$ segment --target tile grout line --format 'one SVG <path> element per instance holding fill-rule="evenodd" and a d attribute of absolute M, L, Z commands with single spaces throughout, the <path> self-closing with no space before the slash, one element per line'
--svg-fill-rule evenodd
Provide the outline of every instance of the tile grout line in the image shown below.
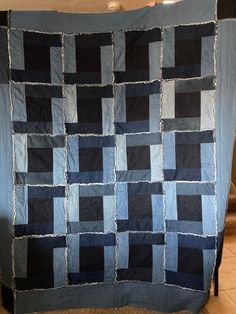
<path fill-rule="evenodd" d="M 235 300 L 228 294 L 226 290 L 224 290 L 224 291 L 228 297 L 232 300 L 235 305 L 236 305 L 236 300 Z M 233 289 L 228 289 L 231 290 Z"/>
<path fill-rule="evenodd" d="M 233 256 L 227 256 L 222 258 L 232 257 L 236 257 L 236 252 L 232 251 L 233 250 L 228 247 L 227 246 L 226 244 L 225 246 L 230 252 L 231 254 L 232 252 Z"/>

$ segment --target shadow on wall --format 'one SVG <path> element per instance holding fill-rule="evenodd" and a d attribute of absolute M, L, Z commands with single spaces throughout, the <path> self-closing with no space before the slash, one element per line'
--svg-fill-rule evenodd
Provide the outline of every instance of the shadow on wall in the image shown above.
<path fill-rule="evenodd" d="M 12 244 L 12 233 L 11 224 L 8 219 L 5 218 L 0 216 L 0 234 L 1 232 L 0 239 L 1 237 L 0 246 L 0 279 L 2 299 L 2 304 L 4 308 L 5 308 L 12 313 L 14 312 L 14 302 L 13 291 L 11 287 L 10 286 L 10 281 L 9 279 L 12 273 L 12 260 L 11 258 L 12 254 L 11 250 Z"/>

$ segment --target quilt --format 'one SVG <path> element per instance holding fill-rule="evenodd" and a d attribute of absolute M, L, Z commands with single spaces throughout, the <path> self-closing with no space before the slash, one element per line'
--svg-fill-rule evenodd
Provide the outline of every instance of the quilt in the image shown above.
<path fill-rule="evenodd" d="M 0 163 L 0 221 L 1 279 L 3 295 L 11 300 L 10 308 L 17 314 L 60 309 L 88 307 L 117 307 L 129 304 L 160 311 L 188 310 L 197 314 L 207 301 L 224 227 L 225 212 L 229 188 L 233 141 L 236 127 L 236 102 L 234 89 L 236 78 L 235 1 L 186 0 L 170 6 L 163 5 L 126 12 L 106 14 L 86 14 L 49 12 L 0 12 L 0 138 L 1 142 Z"/>

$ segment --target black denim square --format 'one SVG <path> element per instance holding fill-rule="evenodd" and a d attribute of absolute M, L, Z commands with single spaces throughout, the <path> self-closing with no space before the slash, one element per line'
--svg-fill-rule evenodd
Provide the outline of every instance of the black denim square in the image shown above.
<path fill-rule="evenodd" d="M 201 168 L 201 161 L 200 144 L 180 144 L 176 145 L 176 168 L 179 169 L 197 169 Z"/>
<path fill-rule="evenodd" d="M 53 172 L 53 149 L 51 148 L 28 148 L 28 172 Z"/>
<path fill-rule="evenodd" d="M 200 117 L 201 115 L 201 93 L 199 92 L 194 92 L 190 93 L 176 93 L 175 96 L 175 118 L 179 118 L 196 117 Z"/>
<path fill-rule="evenodd" d="M 82 99 L 78 98 L 77 102 L 78 122 L 90 123 L 97 122 L 102 122 L 102 103 L 101 99 L 95 98 L 89 99 Z"/>
<path fill-rule="evenodd" d="M 178 250 L 178 272 L 196 275 L 201 276 L 203 275 L 203 254 L 202 250 L 193 248 L 189 248 L 179 247 Z"/>
<path fill-rule="evenodd" d="M 78 47 L 76 50 L 76 57 L 77 73 L 84 72 L 100 72 L 101 70 L 101 60 L 100 47 Z"/>
<path fill-rule="evenodd" d="M 175 66 L 183 66 L 200 65 L 201 63 L 201 38 L 197 39 L 189 40 L 184 40 L 176 41 L 175 44 Z"/>
<path fill-rule="evenodd" d="M 150 147 L 148 146 L 134 146 L 130 147 L 127 147 L 127 162 L 128 170 L 141 170 L 150 169 Z"/>
<path fill-rule="evenodd" d="M 129 195 L 128 198 L 128 203 L 129 219 L 142 218 L 152 218 L 152 212 L 151 195 L 149 194 L 143 195 L 139 195 L 135 194 L 137 195 Z"/>
<path fill-rule="evenodd" d="M 43 71 L 50 72 L 51 68 L 50 67 L 50 47 L 29 45 L 25 45 L 24 48 L 25 69 L 25 70 L 38 71 Z"/>
<path fill-rule="evenodd" d="M 32 97 L 26 96 L 26 104 L 27 118 L 27 122 L 52 122 L 52 115 L 51 102 L 51 98 L 39 97 Z"/>
<path fill-rule="evenodd" d="M 103 220 L 103 198 L 102 196 L 98 196 L 96 197 L 80 197 L 79 202 L 79 220 L 82 221 L 96 221 Z"/>
<path fill-rule="evenodd" d="M 152 245 L 136 244 L 134 245 L 130 245 L 129 248 L 129 268 L 152 268 Z"/>
<path fill-rule="evenodd" d="M 126 71 L 130 71 L 141 70 L 149 69 L 149 46 L 147 45 L 137 46 L 127 45 L 126 50 L 126 54 L 125 58 L 126 64 Z"/>
<path fill-rule="evenodd" d="M 79 151 L 79 166 L 80 172 L 100 171 L 103 171 L 103 155 L 102 148 L 80 148 Z"/>
<path fill-rule="evenodd" d="M 28 201 L 28 223 L 31 224 L 38 224 L 53 223 L 54 219 L 53 206 L 53 198 L 30 198 Z"/>
<path fill-rule="evenodd" d="M 148 120 L 149 118 L 149 98 L 148 96 L 145 96 L 141 97 L 127 97 L 126 100 L 126 120 L 129 121 L 137 121 Z"/>
<path fill-rule="evenodd" d="M 88 272 L 103 271 L 104 269 L 104 247 L 80 247 L 80 270 L 81 274 L 83 272 L 87 273 Z"/>
<path fill-rule="evenodd" d="M 201 195 L 178 195 L 177 198 L 177 204 L 178 220 L 193 221 L 202 221 L 202 208 Z"/>

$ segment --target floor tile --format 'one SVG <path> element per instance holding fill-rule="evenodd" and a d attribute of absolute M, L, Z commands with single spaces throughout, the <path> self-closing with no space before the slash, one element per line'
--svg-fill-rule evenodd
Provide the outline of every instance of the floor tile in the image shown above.
<path fill-rule="evenodd" d="M 236 303 L 233 302 L 231 298 L 227 295 L 225 291 L 220 291 L 219 296 L 217 297 L 211 296 L 209 300 L 209 301 L 205 307 L 207 314 L 231 314 L 236 313 Z"/>
<path fill-rule="evenodd" d="M 230 290 L 225 290 L 226 293 L 230 296 L 232 300 L 236 303 L 236 289 L 228 289 Z"/>
<path fill-rule="evenodd" d="M 236 235 L 232 235 L 230 236 L 226 236 L 224 240 L 224 246 L 235 254 L 236 254 Z"/>
<path fill-rule="evenodd" d="M 228 248 L 226 247 L 228 246 L 224 246 L 223 251 L 223 258 L 231 257 L 236 256 L 236 254 L 233 252 Z"/>
<path fill-rule="evenodd" d="M 219 279 L 220 285 L 224 290 L 227 289 L 236 288 L 236 257 L 227 257 L 229 258 L 224 258 L 219 270 Z"/>

